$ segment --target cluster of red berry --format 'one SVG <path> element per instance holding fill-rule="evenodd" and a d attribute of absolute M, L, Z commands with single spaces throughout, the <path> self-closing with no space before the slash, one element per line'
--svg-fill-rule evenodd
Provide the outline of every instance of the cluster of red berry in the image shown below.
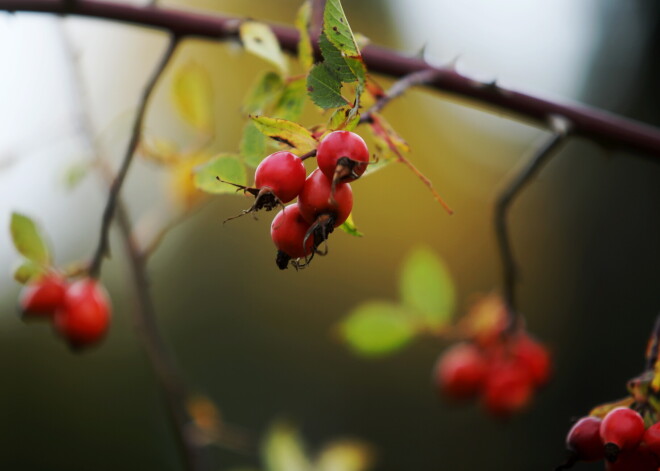
<path fill-rule="evenodd" d="M 533 339 L 525 331 L 509 335 L 500 332 L 498 336 L 489 336 L 477 338 L 472 341 L 460 343 L 452 347 L 441 356 L 436 366 L 434 377 L 437 387 L 443 396 L 456 400 L 472 399 L 480 395 L 484 406 L 488 412 L 497 417 L 507 417 L 528 405 L 536 389 L 547 383 L 550 375 L 550 355 L 545 347 Z"/>
<path fill-rule="evenodd" d="M 46 319 L 52 321 L 56 332 L 66 340 L 72 348 L 80 348 L 94 344 L 102 338 L 107 330 L 110 319 L 110 306 L 106 292 L 99 282 L 91 278 L 85 278 L 69 283 L 62 275 L 55 273 L 49 273 L 27 284 L 21 293 L 20 306 L 24 319 Z"/>
<path fill-rule="evenodd" d="M 657 471 L 660 467 L 660 422 L 646 428 L 642 415 L 628 407 L 617 407 L 607 413 L 603 419 L 593 416 L 584 417 L 577 421 L 569 432 L 566 441 L 570 456 L 564 465 L 559 466 L 556 470 L 568 469 L 577 461 L 595 461 L 606 460 L 606 470 L 611 471 Z"/>
<path fill-rule="evenodd" d="M 316 152 L 317 168 L 307 178 L 302 159 L 291 153 L 284 151 L 276 152 L 268 156 L 260 163 L 255 172 L 254 188 L 243 188 L 257 197 L 254 205 L 243 213 L 261 209 L 270 210 L 292 201 L 297 197 L 297 203 L 284 207 L 275 217 L 271 225 L 271 237 L 278 250 L 276 261 L 280 269 L 286 269 L 290 262 L 297 268 L 307 265 L 314 254 L 325 254 L 319 248 L 333 231 L 347 220 L 352 210 L 353 198 L 350 182 L 360 177 L 366 169 L 369 162 L 369 151 L 363 139 L 357 134 L 347 131 L 335 131 L 328 134 L 320 143 Z"/>

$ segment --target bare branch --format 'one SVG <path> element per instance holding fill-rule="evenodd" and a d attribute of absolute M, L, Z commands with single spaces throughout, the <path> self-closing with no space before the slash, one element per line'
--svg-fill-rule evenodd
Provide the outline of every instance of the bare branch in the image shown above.
<path fill-rule="evenodd" d="M 518 323 L 518 316 L 515 301 L 515 285 L 517 278 L 517 269 L 513 253 L 506 219 L 509 208 L 518 194 L 531 180 L 565 140 L 571 131 L 571 124 L 562 118 L 555 117 L 550 121 L 550 126 L 553 131 L 552 135 L 544 141 L 504 190 L 497 199 L 495 206 L 495 230 L 503 267 L 504 300 L 507 305 L 510 318 L 509 327 L 510 331 L 516 328 Z"/>
<path fill-rule="evenodd" d="M 108 251 L 109 245 L 109 230 L 115 211 L 119 195 L 141 138 L 144 118 L 147 105 L 155 87 L 176 49 L 179 42 L 179 37 L 174 35 L 170 39 L 166 50 L 163 56 L 143 92 L 133 126 L 128 147 L 118 173 L 111 185 L 103 215 L 98 245 L 91 262 L 89 271 L 91 277 L 99 277 L 102 262 Z"/>

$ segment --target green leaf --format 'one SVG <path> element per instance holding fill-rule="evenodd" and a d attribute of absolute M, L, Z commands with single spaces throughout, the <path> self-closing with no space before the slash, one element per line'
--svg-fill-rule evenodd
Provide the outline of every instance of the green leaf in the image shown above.
<path fill-rule="evenodd" d="M 341 90 L 342 84 L 335 74 L 323 64 L 317 64 L 311 70 L 307 79 L 307 88 L 309 96 L 316 105 L 324 109 L 337 108 L 349 103 L 341 94 Z"/>
<path fill-rule="evenodd" d="M 195 174 L 194 183 L 197 188 L 208 193 L 219 194 L 235 193 L 238 189 L 234 186 L 218 181 L 216 177 L 222 180 L 239 185 L 247 185 L 247 173 L 245 167 L 239 158 L 233 155 L 223 154 L 196 169 Z"/>
<path fill-rule="evenodd" d="M 298 121 L 303 112 L 306 95 L 306 80 L 304 77 L 299 79 L 291 81 L 285 86 L 276 104 L 272 114 L 273 117 L 285 119 L 291 121 Z"/>
<path fill-rule="evenodd" d="M 212 132 L 214 124 L 213 105 L 213 91 L 211 79 L 206 69 L 198 64 L 190 62 L 176 71 L 172 84 L 171 95 L 177 110 L 182 118 L 201 132 L 206 133 Z"/>
<path fill-rule="evenodd" d="M 318 145 L 317 141 L 309 130 L 294 122 L 278 118 L 273 118 L 262 116 L 251 117 L 259 131 L 270 138 L 275 140 L 288 146 L 301 155 L 315 149 Z"/>
<path fill-rule="evenodd" d="M 420 320 L 426 325 L 433 328 L 441 327 L 450 322 L 455 306 L 455 289 L 451 275 L 444 262 L 429 249 L 424 247 L 419 247 L 411 252 L 404 263 L 400 277 L 400 285 L 401 297 L 403 304 L 411 308 L 420 316 Z"/>
<path fill-rule="evenodd" d="M 348 83 L 357 81 L 358 78 L 349 65 L 346 58 L 342 54 L 328 39 L 325 34 L 321 34 L 319 41 L 319 46 L 324 60 L 324 64 L 341 82 Z"/>
<path fill-rule="evenodd" d="M 298 45 L 298 58 L 303 70 L 308 71 L 312 66 L 314 62 L 312 43 L 309 34 L 309 27 L 311 19 L 311 4 L 309 0 L 305 0 L 298 11 L 295 22 L 295 25 L 300 35 L 300 39 Z"/>
<path fill-rule="evenodd" d="M 89 161 L 85 162 L 78 162 L 71 165 L 66 169 L 64 176 L 64 184 L 66 188 L 70 190 L 74 189 L 77 185 L 81 183 L 88 173 L 90 168 L 90 162 Z"/>
<path fill-rule="evenodd" d="M 266 156 L 267 149 L 266 142 L 266 136 L 259 131 L 254 122 L 250 120 L 244 126 L 242 138 L 240 144 L 240 153 L 246 165 L 256 168 L 259 164 Z"/>
<path fill-rule="evenodd" d="M 259 114 L 264 113 L 267 106 L 274 101 L 278 94 L 282 90 L 283 84 L 281 76 L 274 72 L 270 71 L 261 75 L 246 97 L 243 106 L 245 114 Z"/>
<path fill-rule="evenodd" d="M 327 0 L 324 12 L 324 26 L 323 31 L 334 46 L 338 49 L 345 55 L 351 57 L 360 57 L 360 52 L 358 46 L 342 7 L 340 0 Z"/>
<path fill-rule="evenodd" d="M 50 256 L 48 248 L 36 224 L 27 216 L 14 212 L 11 219 L 10 230 L 14 244 L 18 252 L 24 256 L 29 260 L 39 264 L 46 265 L 50 264 Z"/>
<path fill-rule="evenodd" d="M 38 278 L 46 272 L 43 265 L 27 260 L 17 267 L 14 272 L 14 279 L 21 284 L 25 284 L 31 280 Z"/>
<path fill-rule="evenodd" d="M 267 471 L 311 471 L 311 466 L 304 450 L 304 445 L 300 436 L 295 428 L 289 424 L 284 422 L 278 422 L 272 425 L 266 436 L 265 441 L 262 446 L 262 457 Z"/>
<path fill-rule="evenodd" d="M 362 237 L 365 235 L 359 231 L 355 225 L 353 218 L 351 213 L 346 220 L 340 227 L 342 230 L 351 235 L 358 237 Z"/>
<path fill-rule="evenodd" d="M 354 440 L 342 440 L 325 445 L 316 460 L 315 471 L 363 471 L 369 468 L 372 464 L 374 455 L 372 449 L 365 444 Z"/>
<path fill-rule="evenodd" d="M 240 26 L 240 38 L 246 50 L 251 53 L 275 65 L 284 75 L 288 74 L 288 65 L 287 60 L 282 51 L 279 42 L 269 26 L 263 23 L 252 21 L 245 21 Z"/>
<path fill-rule="evenodd" d="M 374 357 L 389 354 L 403 347 L 411 341 L 416 333 L 415 326 L 406 310 L 400 306 L 392 303 L 380 301 L 372 301 L 361 305 L 353 310 L 340 326 L 340 333 L 345 342 L 350 346 L 352 350 L 361 355 Z"/>

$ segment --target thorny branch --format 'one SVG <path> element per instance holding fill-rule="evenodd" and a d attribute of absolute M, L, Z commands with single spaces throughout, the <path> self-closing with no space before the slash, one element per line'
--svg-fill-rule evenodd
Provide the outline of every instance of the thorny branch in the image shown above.
<path fill-rule="evenodd" d="M 552 133 L 525 163 L 523 168 L 515 176 L 498 197 L 496 201 L 494 215 L 495 229 L 500 255 L 502 259 L 504 299 L 508 309 L 509 317 L 508 331 L 513 331 L 517 326 L 519 318 L 515 302 L 515 286 L 518 276 L 518 272 L 511 245 L 510 236 L 507 223 L 507 215 L 513 201 L 520 192 L 532 179 L 566 139 L 572 131 L 572 124 L 562 117 L 552 117 L 549 123 Z"/>
<path fill-rule="evenodd" d="M 485 83 L 460 74 L 452 66 L 438 67 L 429 64 L 421 58 L 409 57 L 375 45 L 366 45 L 362 51 L 362 57 L 369 71 L 399 78 L 424 70 L 433 71 L 437 74 L 428 86 L 437 90 L 464 97 L 488 107 L 507 112 L 515 118 L 545 127 L 550 116 L 562 116 L 572 123 L 572 133 L 614 148 L 641 152 L 645 156 L 660 157 L 660 129 L 599 110 L 580 105 L 561 103 L 503 88 L 495 83 Z M 238 27 L 242 20 L 231 17 L 150 6 L 140 6 L 96 0 L 77 0 L 71 4 L 61 0 L 0 0 L 0 10 L 13 12 L 24 11 L 77 15 L 124 22 L 168 31 L 176 37 L 200 37 L 217 41 L 238 39 Z M 270 25 L 284 50 L 293 53 L 297 52 L 299 35 L 296 29 L 279 25 Z M 316 55 L 320 58 L 319 43 L 315 42 Z"/>

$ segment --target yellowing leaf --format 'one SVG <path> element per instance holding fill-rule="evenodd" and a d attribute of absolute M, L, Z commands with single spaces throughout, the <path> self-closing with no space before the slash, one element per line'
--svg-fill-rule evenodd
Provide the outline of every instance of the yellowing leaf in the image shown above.
<path fill-rule="evenodd" d="M 308 30 L 310 24 L 311 14 L 311 4 L 309 0 L 305 0 L 299 10 L 295 21 L 295 25 L 300 35 L 300 39 L 298 45 L 298 58 L 302 67 L 306 71 L 312 67 L 314 61 L 312 45 Z"/>
<path fill-rule="evenodd" d="M 18 252 L 29 260 L 39 264 L 46 265 L 50 264 L 50 255 L 47 245 L 35 223 L 27 216 L 14 212 L 11 217 L 10 230 L 14 245 Z"/>
<path fill-rule="evenodd" d="M 304 445 L 300 436 L 296 430 L 290 424 L 283 422 L 276 422 L 270 429 L 262 446 L 262 458 L 268 471 L 311 471 L 311 466 L 304 450 Z"/>
<path fill-rule="evenodd" d="M 327 0 L 324 12 L 324 26 L 323 30 L 325 34 L 335 47 L 345 55 L 351 57 L 360 57 L 360 52 L 358 46 L 342 7 L 340 0 Z"/>
<path fill-rule="evenodd" d="M 404 263 L 401 273 L 400 282 L 401 297 L 403 304 L 411 308 L 420 316 L 420 320 L 427 326 L 434 328 L 441 327 L 447 324 L 450 320 L 455 307 L 455 290 L 451 274 L 442 260 L 428 248 L 420 247 L 412 251 Z"/>
<path fill-rule="evenodd" d="M 229 184 L 220 182 L 217 178 L 232 183 L 239 185 L 247 185 L 247 173 L 245 167 L 239 158 L 233 155 L 223 154 L 195 169 L 194 183 L 197 188 L 205 192 L 215 194 L 220 194 L 235 193 L 237 188 Z"/>
<path fill-rule="evenodd" d="M 355 225 L 351 212 L 346 220 L 340 227 L 342 230 L 351 235 L 358 237 L 362 237 L 365 235 L 359 231 Z"/>
<path fill-rule="evenodd" d="M 172 84 L 172 98 L 177 110 L 182 118 L 201 132 L 206 133 L 211 133 L 213 129 L 214 119 L 212 104 L 213 100 L 213 91 L 210 77 L 206 69 L 199 65 L 191 62 L 176 71 Z"/>
<path fill-rule="evenodd" d="M 352 131 L 358 126 L 360 119 L 359 113 L 355 112 L 351 106 L 347 106 L 336 109 L 331 116 L 328 126 L 329 131 L 339 130 Z"/>
<path fill-rule="evenodd" d="M 260 116 L 251 118 L 261 133 L 289 147 L 300 155 L 308 152 L 314 149 L 318 146 L 318 142 L 309 130 L 294 122 L 278 118 L 272 118 L 263 116 Z"/>
<path fill-rule="evenodd" d="M 195 182 L 195 169 L 209 160 L 209 156 L 205 154 L 201 154 L 179 160 L 169 168 L 170 172 L 170 193 L 173 197 L 176 204 L 185 209 L 190 209 L 202 201 L 207 196 L 197 188 Z"/>
<path fill-rule="evenodd" d="M 34 262 L 27 260 L 17 267 L 14 272 L 14 279 L 18 282 L 22 284 L 26 284 L 30 281 L 38 278 L 46 272 L 43 266 Z"/>
<path fill-rule="evenodd" d="M 369 468 L 373 461 L 373 452 L 370 447 L 363 443 L 351 440 L 343 440 L 331 443 L 325 446 L 316 460 L 315 471 L 363 471 Z"/>
<path fill-rule="evenodd" d="M 244 46 L 247 51 L 275 65 L 284 75 L 288 74 L 288 65 L 287 60 L 282 51 L 279 42 L 269 26 L 263 23 L 252 21 L 246 21 L 241 24 L 240 29 L 240 36 Z"/>
<path fill-rule="evenodd" d="M 351 349 L 360 355 L 373 357 L 388 354 L 403 347 L 413 339 L 416 329 L 407 311 L 403 308 L 392 303 L 377 301 L 372 301 L 361 305 L 354 309 L 341 324 L 339 329 L 341 336 Z"/>

